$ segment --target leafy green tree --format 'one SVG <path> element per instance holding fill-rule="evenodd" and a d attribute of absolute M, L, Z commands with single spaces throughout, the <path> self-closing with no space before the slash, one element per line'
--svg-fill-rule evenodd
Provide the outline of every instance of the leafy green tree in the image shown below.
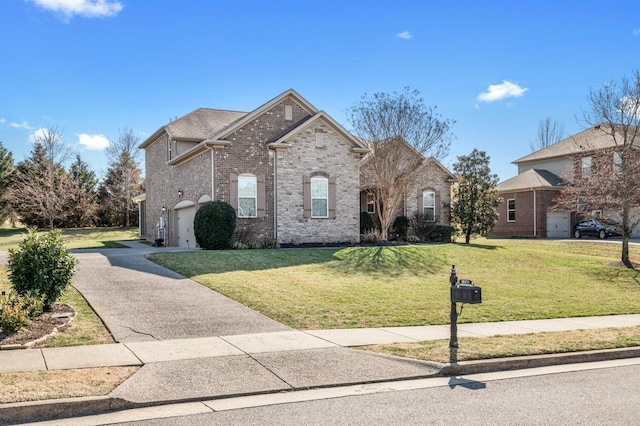
<path fill-rule="evenodd" d="M 453 200 L 451 209 L 452 221 L 461 231 L 465 238 L 465 244 L 469 243 L 472 237 L 483 235 L 492 230 L 498 218 L 497 208 L 501 202 L 496 187 L 499 177 L 491 172 L 489 165 L 490 158 L 485 152 L 474 149 L 469 156 L 458 156 L 458 160 L 453 166 L 454 173 L 458 176 L 458 181 L 453 190 Z"/>
<path fill-rule="evenodd" d="M 7 198 L 7 191 L 11 182 L 14 170 L 13 157 L 11 152 L 6 149 L 0 140 L 0 225 L 4 223 L 7 218 L 11 215 L 11 206 Z"/>
<path fill-rule="evenodd" d="M 81 159 L 80 155 L 76 155 L 75 161 L 71 164 L 68 175 L 73 187 L 73 201 L 71 205 L 66 225 L 70 227 L 82 227 L 92 225 L 97 215 L 98 208 L 97 195 L 97 186 L 98 182 L 95 173 L 89 169 L 88 164 Z"/>

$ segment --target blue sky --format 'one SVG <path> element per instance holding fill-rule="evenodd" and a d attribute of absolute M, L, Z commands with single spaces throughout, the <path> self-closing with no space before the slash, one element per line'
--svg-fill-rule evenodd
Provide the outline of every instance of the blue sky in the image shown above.
<path fill-rule="evenodd" d="M 392 1 L 306 1 L 100 0 L 1 0 L 0 11 L 0 138 L 18 162 L 30 154 L 32 135 L 43 127 L 59 127 L 66 140 L 99 175 L 107 167 L 102 150 L 107 139 L 117 139 L 120 128 L 132 128 L 143 140 L 167 122 L 200 107 L 250 111 L 291 87 L 349 129 L 345 111 L 365 93 L 402 91 L 405 86 L 419 90 L 427 105 L 435 106 L 444 117 L 456 120 L 451 155 L 442 162 L 450 168 L 457 156 L 469 154 L 476 147 L 491 156 L 491 168 L 503 181 L 518 173 L 512 161 L 530 153 L 530 142 L 534 140 L 538 123 L 547 116 L 563 124 L 568 135 L 582 130 L 586 124 L 579 122 L 589 90 L 628 74 L 640 66 L 640 4 L 637 0 L 603 1 L 483 1 L 396 0 Z"/>

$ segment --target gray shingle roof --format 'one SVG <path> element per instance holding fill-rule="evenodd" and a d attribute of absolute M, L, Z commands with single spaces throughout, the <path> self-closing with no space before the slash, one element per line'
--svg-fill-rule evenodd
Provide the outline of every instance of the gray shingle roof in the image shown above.
<path fill-rule="evenodd" d="M 246 112 L 233 111 L 204 108 L 200 108 L 178 119 L 169 123 L 164 128 L 172 139 L 192 139 L 203 140 L 211 137 L 247 114 Z"/>
<path fill-rule="evenodd" d="M 530 169 L 497 185 L 497 190 L 500 192 L 508 192 L 521 190 L 540 189 L 557 189 L 565 182 L 559 177 L 553 173 L 546 170 Z"/>
<path fill-rule="evenodd" d="M 581 132 L 560 141 L 545 148 L 513 161 L 514 164 L 524 163 L 534 161 L 570 155 L 582 152 L 586 152 L 616 146 L 612 136 L 605 132 L 605 125 L 602 125 L 589 128 Z M 623 140 L 621 134 L 619 140 Z"/>

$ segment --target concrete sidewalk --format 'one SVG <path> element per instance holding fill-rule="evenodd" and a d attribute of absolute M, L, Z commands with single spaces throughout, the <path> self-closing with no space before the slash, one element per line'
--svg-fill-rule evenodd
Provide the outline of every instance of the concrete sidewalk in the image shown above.
<path fill-rule="evenodd" d="M 22 350 L 0 350 L 0 373 L 116 366 L 130 366 L 196 359 L 297 351 L 382 344 L 448 339 L 450 330 L 448 325 L 429 326 L 297 331 L 285 331 L 157 341 L 130 342 L 100 345 Z M 458 324 L 458 337 L 482 337 L 586 329 L 595 329 L 640 326 L 640 314 L 485 323 Z"/>
<path fill-rule="evenodd" d="M 577 362 L 596 361 L 640 356 L 640 348 L 583 353 L 482 361 L 447 365 L 388 356 L 350 349 L 350 346 L 445 339 L 449 337 L 449 326 L 431 326 L 342 330 L 288 331 L 155 341 L 145 341 L 89 346 L 0 351 L 0 372 L 40 371 L 108 366 L 141 366 L 140 370 L 106 397 L 76 398 L 0 405 L 0 425 L 43 419 L 60 418 L 151 406 L 320 388 L 416 379 L 445 375 L 456 375 Z M 613 316 L 491 323 L 458 324 L 459 337 L 476 337 L 570 330 L 640 326 L 640 315 Z"/>

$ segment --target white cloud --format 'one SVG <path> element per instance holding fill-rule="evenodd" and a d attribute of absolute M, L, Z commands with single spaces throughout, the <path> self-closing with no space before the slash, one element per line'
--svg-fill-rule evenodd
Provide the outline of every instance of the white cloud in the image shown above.
<path fill-rule="evenodd" d="M 63 14 L 66 18 L 70 18 L 76 15 L 90 18 L 115 16 L 122 10 L 123 6 L 119 0 L 24 0 L 31 2 L 44 9 Z"/>
<path fill-rule="evenodd" d="M 4 124 L 6 121 L 6 119 L 1 117 L 0 118 L 0 124 Z"/>
<path fill-rule="evenodd" d="M 97 134 L 99 135 L 89 135 L 84 133 L 78 135 L 79 143 L 85 147 L 89 150 L 102 150 L 109 146 L 110 142 L 107 137 L 103 135 Z"/>
<path fill-rule="evenodd" d="M 31 143 L 35 143 L 36 141 L 45 139 L 48 134 L 48 129 L 46 128 L 40 128 L 32 132 L 29 136 L 29 140 Z"/>
<path fill-rule="evenodd" d="M 492 102 L 512 97 L 519 97 L 523 95 L 528 89 L 506 80 L 504 80 L 501 84 L 489 85 L 487 91 L 480 93 L 477 97 L 478 101 L 488 102 Z"/>
<path fill-rule="evenodd" d="M 21 122 L 23 123 L 19 123 L 13 122 L 9 123 L 9 126 L 14 128 L 19 129 L 33 130 L 33 127 L 29 125 L 30 124 L 26 121 Z"/>
<path fill-rule="evenodd" d="M 640 28 L 637 28 L 633 30 L 632 33 L 635 36 L 640 37 Z"/>
<path fill-rule="evenodd" d="M 411 39 L 413 37 L 409 31 L 403 31 L 403 32 L 396 34 L 396 38 L 407 40 Z"/>

